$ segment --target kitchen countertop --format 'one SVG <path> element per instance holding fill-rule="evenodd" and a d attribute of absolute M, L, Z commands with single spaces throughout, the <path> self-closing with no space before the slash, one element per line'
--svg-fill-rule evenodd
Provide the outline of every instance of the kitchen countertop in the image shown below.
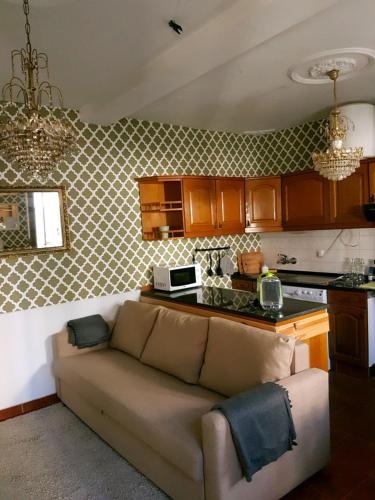
<path fill-rule="evenodd" d="M 327 305 L 313 302 L 284 298 L 284 303 L 281 311 L 275 312 L 265 311 L 258 305 L 254 305 L 254 299 L 256 299 L 256 294 L 251 292 L 225 288 L 211 287 L 203 287 L 196 288 L 172 293 L 157 290 L 145 291 L 141 292 L 142 296 L 161 300 L 170 301 L 186 305 L 216 310 L 260 320 L 275 324 L 312 313 L 326 310 Z"/>
<path fill-rule="evenodd" d="M 340 276 L 340 274 L 326 273 L 317 273 L 302 271 L 287 271 L 280 270 L 276 273 L 283 285 L 296 286 L 320 289 L 358 291 L 356 292 L 375 293 L 369 290 L 355 286 L 344 286 L 337 284 L 330 284 L 332 280 L 334 280 Z M 258 276 L 257 274 L 241 274 L 237 272 L 231 276 L 232 279 L 252 281 L 256 280 Z"/>

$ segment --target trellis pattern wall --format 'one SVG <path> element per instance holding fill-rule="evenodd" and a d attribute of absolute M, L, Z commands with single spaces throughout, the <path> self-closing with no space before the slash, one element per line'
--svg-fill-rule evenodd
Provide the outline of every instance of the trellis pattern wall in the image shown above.
<path fill-rule="evenodd" d="M 142 241 L 138 189 L 134 178 L 140 176 L 176 174 L 239 176 L 266 175 L 288 169 L 306 168 L 309 164 L 309 156 L 319 137 L 318 124 L 313 123 L 268 136 L 254 138 L 236 134 L 202 130 L 135 120 L 123 120 L 111 126 L 104 127 L 80 122 L 75 110 L 65 110 L 65 116 L 77 130 L 79 150 L 73 159 L 53 174 L 52 183 L 67 185 L 72 251 L 65 253 L 2 259 L 0 263 L 0 311 L 4 313 L 132 290 L 151 281 L 151 265 L 163 262 L 189 261 L 195 246 L 231 245 L 233 259 L 237 252 L 256 250 L 259 246 L 259 238 L 255 235 L 240 235 L 217 238 L 183 239 L 150 242 Z M 22 176 L 13 168 L 0 160 L 0 184 L 24 184 Z M 229 285 L 229 278 L 209 278 L 205 275 L 205 284 Z M 207 264 L 201 260 L 204 269 Z"/>

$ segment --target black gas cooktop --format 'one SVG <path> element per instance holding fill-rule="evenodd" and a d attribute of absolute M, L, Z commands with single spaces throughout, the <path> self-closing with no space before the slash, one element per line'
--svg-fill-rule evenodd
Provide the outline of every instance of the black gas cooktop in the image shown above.
<path fill-rule="evenodd" d="M 347 274 L 342 275 L 331 273 L 317 273 L 302 271 L 278 271 L 277 275 L 280 279 L 283 285 L 295 286 L 298 287 L 331 289 L 342 288 L 365 292 L 368 291 L 359 287 L 360 281 L 353 279 L 353 275 Z M 232 279 L 256 280 L 258 275 L 254 274 L 245 274 L 235 273 L 232 277 Z"/>
<path fill-rule="evenodd" d="M 316 274 L 302 273 L 304 272 L 298 273 L 289 273 L 280 271 L 276 274 L 282 281 L 286 283 L 286 282 L 297 285 L 310 284 L 316 285 L 325 286 L 329 285 L 333 280 L 337 279 L 338 275 L 336 274 Z"/>

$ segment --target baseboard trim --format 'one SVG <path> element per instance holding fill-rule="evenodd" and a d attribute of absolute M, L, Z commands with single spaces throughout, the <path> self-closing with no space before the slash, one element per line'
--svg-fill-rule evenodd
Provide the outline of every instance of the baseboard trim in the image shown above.
<path fill-rule="evenodd" d="M 60 400 L 56 393 L 40 398 L 21 404 L 11 407 L 0 410 L 0 422 L 18 416 L 52 405 L 58 403 Z"/>

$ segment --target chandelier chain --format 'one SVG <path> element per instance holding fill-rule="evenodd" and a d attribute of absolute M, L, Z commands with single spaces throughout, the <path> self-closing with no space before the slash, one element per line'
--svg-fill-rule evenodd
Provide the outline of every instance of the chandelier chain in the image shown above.
<path fill-rule="evenodd" d="M 336 112 L 337 108 L 337 78 L 334 78 L 333 81 L 333 86 L 334 104 L 334 109 Z"/>
<path fill-rule="evenodd" d="M 29 1 L 27 0 L 23 0 L 23 11 L 25 15 L 26 20 L 25 25 L 26 39 L 27 37 L 26 50 L 30 57 L 30 63 L 31 61 L 31 57 L 32 49 L 31 45 L 30 36 L 31 29 L 29 21 L 29 11 L 30 13 L 29 5 Z"/>

